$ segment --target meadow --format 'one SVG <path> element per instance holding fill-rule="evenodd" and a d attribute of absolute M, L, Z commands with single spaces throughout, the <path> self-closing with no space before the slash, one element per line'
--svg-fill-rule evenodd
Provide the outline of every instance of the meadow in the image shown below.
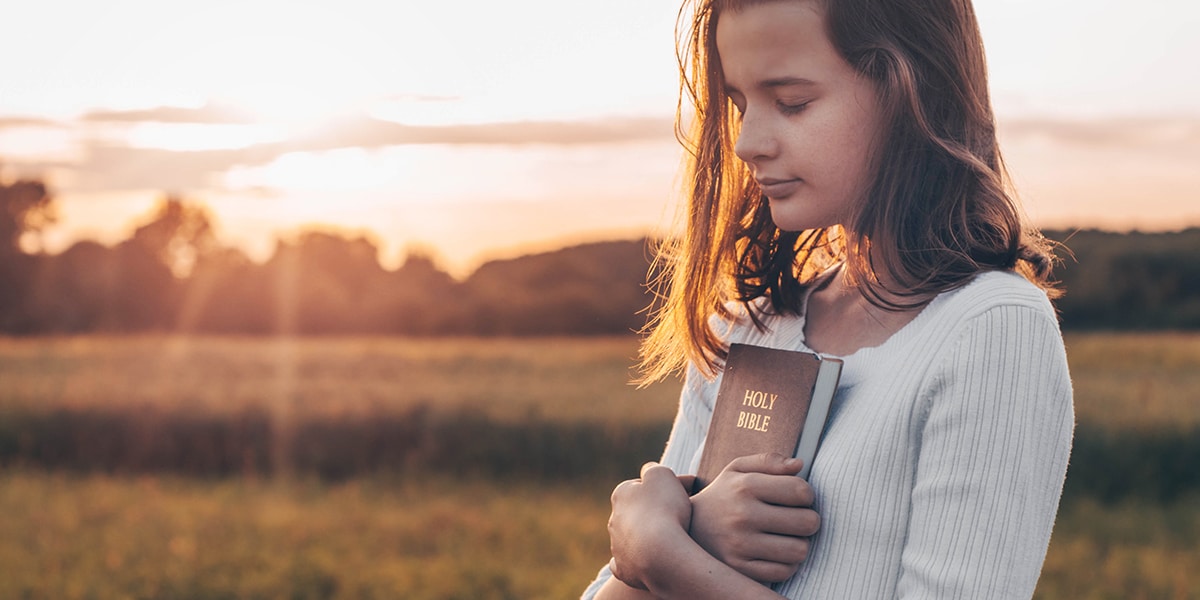
<path fill-rule="evenodd" d="M 675 407 L 677 381 L 638 390 L 628 384 L 637 341 L 631 337 L 494 339 L 288 338 L 89 336 L 0 340 L 0 598 L 575 598 L 607 557 L 605 525 L 609 489 L 660 450 Z M 1076 390 L 1077 446 L 1059 519 L 1038 591 L 1038 598 L 1200 598 L 1200 486 L 1195 485 L 1200 414 L 1200 334 L 1070 334 L 1067 343 Z M 1122 456 L 1140 465 L 1113 466 Z"/>

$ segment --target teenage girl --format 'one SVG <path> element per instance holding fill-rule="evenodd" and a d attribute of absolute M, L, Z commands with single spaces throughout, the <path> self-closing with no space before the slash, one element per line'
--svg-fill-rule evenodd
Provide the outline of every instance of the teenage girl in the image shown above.
<path fill-rule="evenodd" d="M 1047 241 L 1025 223 L 1009 191 L 995 135 L 980 36 L 970 0 L 696 0 L 683 50 L 684 91 L 694 102 L 686 231 L 665 256 L 670 291 L 643 349 L 646 381 L 687 370 L 678 415 L 661 461 L 614 489 L 609 529 L 613 559 L 583 595 L 589 598 L 1030 598 L 1035 588 L 1053 526 L 1069 455 L 1074 420 L 1070 379 L 1048 281 L 1052 257 Z M 798 478 L 799 461 L 772 454 L 738 458 L 700 494 L 687 495 L 714 405 L 725 349 L 732 341 L 842 357 L 844 370 L 809 481 Z"/>

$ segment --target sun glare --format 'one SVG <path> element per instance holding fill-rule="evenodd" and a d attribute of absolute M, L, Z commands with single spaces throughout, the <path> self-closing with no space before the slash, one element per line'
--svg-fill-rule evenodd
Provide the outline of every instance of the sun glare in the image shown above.
<path fill-rule="evenodd" d="M 282 141 L 287 136 L 280 127 L 264 124 L 231 124 L 167 123 L 148 122 L 135 124 L 125 133 L 125 139 L 130 146 L 136 148 L 151 148 L 176 151 L 195 151 L 233 149 L 239 149 L 258 144 Z"/>
<path fill-rule="evenodd" d="M 20 127 L 9 127 L 0 129 L 0 157 L 8 156 L 28 160 L 68 161 L 79 160 L 82 153 L 77 143 L 76 134 L 65 128 L 49 126 L 32 125 Z"/>
<path fill-rule="evenodd" d="M 382 188 L 393 182 L 396 176 L 393 168 L 377 154 L 361 148 L 344 148 L 325 152 L 293 152 L 282 155 L 267 165 L 259 167 L 236 167 L 227 174 L 225 181 L 232 189 L 263 188 L 289 191 L 304 190 L 318 192 L 331 192 L 365 190 Z"/>
<path fill-rule="evenodd" d="M 17 26 L 0 37 L 0 55 L 21 57 L 6 66 L 6 86 L 0 90 L 0 175 L 44 177 L 56 190 L 63 218 L 46 236 L 46 247 L 60 249 L 72 239 L 121 240 L 165 192 L 209 205 L 228 238 L 260 259 L 270 253 L 275 230 L 313 223 L 369 228 L 392 240 L 424 239 L 461 266 L 481 251 L 596 231 L 623 232 L 664 224 L 681 187 L 680 148 L 669 131 L 679 85 L 673 33 L 679 2 L 608 0 L 601 11 L 591 4 L 548 0 L 498 2 L 217 0 L 202 2 L 40 0 L 10 3 L 4 14 Z M 1075 5 L 1059 2 L 978 3 L 995 68 L 990 85 L 1005 107 L 999 119 L 1022 133 L 1003 142 L 1029 210 L 1042 222 L 1081 225 L 1172 227 L 1196 224 L 1197 157 L 1200 152 L 1194 110 L 1177 119 L 1153 111 L 1197 98 L 1195 80 L 1175 76 L 1178 60 L 1147 63 L 1131 78 L 1132 61 L 1094 61 L 1081 78 L 1057 77 L 1107 38 L 1078 18 L 1064 53 L 1028 43 L 1027 27 L 1055 31 Z M 1144 98 L 1147 122 L 1126 126 L 1073 115 L 1094 100 L 1116 111 L 1136 98 Z M 1162 33 L 1160 45 L 1144 44 L 1131 57 L 1178 47 L 1170 56 L 1191 56 L 1194 9 Z M 1095 11 L 1119 23 L 1129 11 Z M 1134 20 L 1146 22 L 1163 7 L 1150 7 Z"/>
<path fill-rule="evenodd" d="M 351 92 L 326 89 L 307 82 L 283 82 L 253 83 L 223 96 L 222 100 L 245 111 L 257 122 L 283 132 L 292 138 L 308 134 L 335 119 L 364 110 L 365 101 L 362 96 Z"/>

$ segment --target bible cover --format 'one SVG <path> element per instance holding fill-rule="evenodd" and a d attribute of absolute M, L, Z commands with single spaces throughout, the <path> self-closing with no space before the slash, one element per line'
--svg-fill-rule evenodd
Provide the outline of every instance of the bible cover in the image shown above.
<path fill-rule="evenodd" d="M 799 476 L 807 478 L 840 376 L 842 361 L 806 352 L 784 350 L 734 343 L 730 347 L 695 482 L 694 493 L 704 488 L 734 459 L 741 456 L 770 452 L 802 458 L 804 464 Z"/>

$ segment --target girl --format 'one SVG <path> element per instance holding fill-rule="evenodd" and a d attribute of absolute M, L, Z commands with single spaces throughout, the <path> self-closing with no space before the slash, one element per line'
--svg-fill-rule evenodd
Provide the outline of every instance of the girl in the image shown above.
<path fill-rule="evenodd" d="M 1056 513 L 1073 432 L 1071 387 L 1048 282 L 1052 257 L 1047 241 L 1025 224 L 1008 192 L 989 103 L 982 45 L 970 0 L 696 0 L 686 48 L 684 90 L 694 101 L 687 230 L 668 255 L 669 293 L 643 349 L 646 382 L 687 368 L 679 412 L 661 462 L 614 490 L 610 532 L 613 559 L 584 594 L 588 598 L 654 597 L 711 598 L 1029 598 L 1035 588 Z M 765 454 L 738 459 L 703 491 L 689 498 L 687 491 L 706 434 L 726 346 L 732 341 L 843 357 L 844 371 L 809 482 L 798 479 L 799 462 Z"/>

